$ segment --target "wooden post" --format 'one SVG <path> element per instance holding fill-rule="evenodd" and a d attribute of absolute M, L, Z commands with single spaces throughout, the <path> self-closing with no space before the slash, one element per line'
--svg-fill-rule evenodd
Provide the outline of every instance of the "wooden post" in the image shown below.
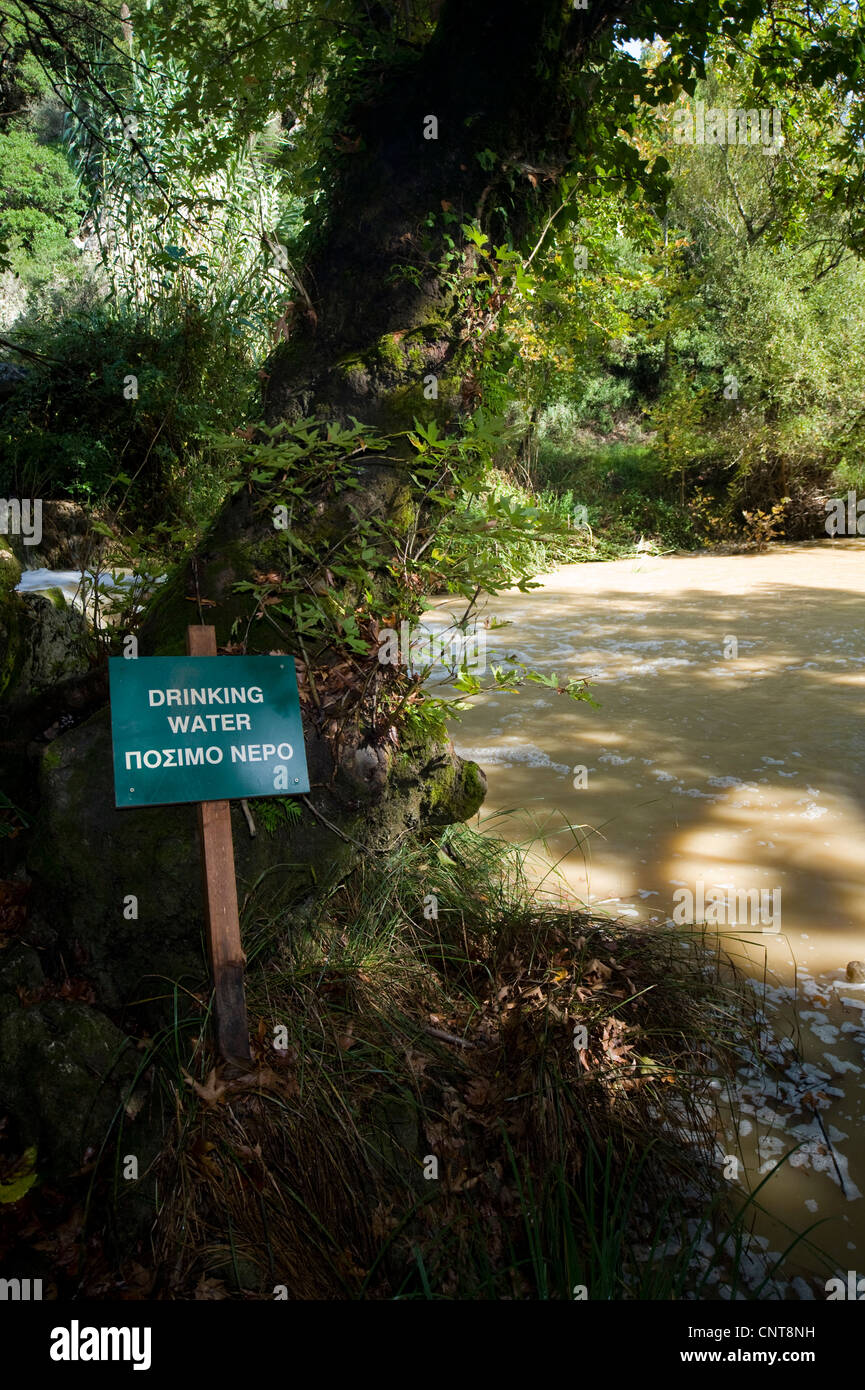
<path fill-rule="evenodd" d="M 248 1068 L 252 1061 L 244 987 L 244 958 L 242 954 L 229 801 L 198 802 L 198 819 L 202 858 L 204 901 L 209 953 L 214 989 L 214 1007 L 217 1047 L 220 1055 L 227 1062 Z M 190 656 L 217 656 L 215 627 L 207 625 L 191 626 L 187 630 L 187 651 Z"/>

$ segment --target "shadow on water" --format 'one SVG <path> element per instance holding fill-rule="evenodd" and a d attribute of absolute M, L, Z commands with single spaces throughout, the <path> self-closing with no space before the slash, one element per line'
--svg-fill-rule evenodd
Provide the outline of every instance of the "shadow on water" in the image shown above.
<path fill-rule="evenodd" d="M 780 547 L 761 556 L 679 556 L 650 561 L 566 567 L 531 595 L 510 594 L 491 601 L 489 610 L 512 625 L 488 633 L 488 662 L 515 656 L 540 671 L 590 679 L 599 710 L 533 686 L 518 696 L 486 695 L 453 731 L 456 747 L 485 765 L 491 790 L 480 822 L 494 833 L 521 840 L 543 833 L 545 862 L 558 859 L 571 891 L 633 921 L 671 917 L 676 887 L 717 886 L 781 891 L 781 930 L 742 944 L 742 961 L 757 978 L 768 968 L 780 983 L 798 983 L 802 1027 L 775 997 L 777 1029 L 797 1032 L 806 1058 L 820 1066 L 838 1093 L 831 1106 L 829 1136 L 852 1135 L 862 1119 L 863 1011 L 842 999 L 865 999 L 855 988 L 836 989 L 849 959 L 865 959 L 862 907 L 865 846 L 865 543 Z M 865 1241 L 861 1199 L 845 1201 L 825 1170 L 818 1180 L 812 1163 L 777 1179 L 781 1205 L 791 1217 L 809 1202 L 843 1228 L 832 1243 L 839 1260 Z M 865 1166 L 850 1150 L 849 1190 L 865 1189 Z M 504 822 L 497 813 L 509 806 L 522 809 Z M 578 768 L 586 767 L 585 786 L 573 785 Z"/>

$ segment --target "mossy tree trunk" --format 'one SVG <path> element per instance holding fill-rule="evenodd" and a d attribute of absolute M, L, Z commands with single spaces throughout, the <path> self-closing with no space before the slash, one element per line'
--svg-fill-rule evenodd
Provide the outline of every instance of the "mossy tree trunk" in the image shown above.
<path fill-rule="evenodd" d="M 460 764 L 439 737 L 410 737 L 397 718 L 411 685 L 407 672 L 378 666 L 370 599 L 386 593 L 393 625 L 417 613 L 418 577 L 405 562 L 406 538 L 424 548 L 434 534 L 436 515 L 420 505 L 406 432 L 419 419 L 453 435 L 476 402 L 475 379 L 479 342 L 501 306 L 501 293 L 480 301 L 472 294 L 478 254 L 462 225 L 475 224 L 494 246 L 530 244 L 556 207 L 558 177 L 586 145 L 584 107 L 594 79 L 578 75 L 593 43 L 628 6 L 593 0 L 588 10 L 574 9 L 558 0 L 445 0 L 429 42 L 397 48 L 393 64 L 353 71 L 351 99 L 343 105 L 330 161 L 329 193 L 286 325 L 287 336 L 268 362 L 263 410 L 268 428 L 311 418 L 346 428 L 353 419 L 388 442 L 360 453 L 351 488 L 339 492 L 328 478 L 308 477 L 290 523 L 298 544 L 274 528 L 270 494 L 252 481 L 231 497 L 197 551 L 158 596 L 142 629 L 142 653 L 166 654 L 183 651 L 185 626 L 197 617 L 216 626 L 219 647 L 235 652 L 286 651 L 298 658 L 308 746 L 326 745 L 332 792 L 345 787 L 349 809 L 357 808 L 357 781 L 385 797 L 395 763 L 455 768 L 453 806 L 439 802 L 439 822 L 473 815 L 484 794 L 483 774 Z M 333 638 L 311 652 L 290 616 L 308 601 L 329 604 L 370 641 L 366 655 L 341 647 L 339 620 Z M 350 542 L 365 533 L 364 578 L 339 578 L 339 565 L 350 569 Z M 330 804 L 328 813 L 340 821 L 340 806 Z"/>
<path fill-rule="evenodd" d="M 444 0 L 433 36 L 423 45 L 406 45 L 392 65 L 353 72 L 352 100 L 346 103 L 330 164 L 330 190 L 285 328 L 287 336 L 269 362 L 263 402 L 267 425 L 312 417 L 345 425 L 353 419 L 390 436 L 435 417 L 440 429 L 454 433 L 477 400 L 473 373 L 481 328 L 488 329 L 500 304 L 486 304 L 481 325 L 468 292 L 477 261 L 460 228 L 474 222 L 496 243 L 519 243 L 543 224 L 556 195 L 557 179 L 583 145 L 584 110 L 594 79 L 574 80 L 593 43 L 630 5 L 593 0 L 588 10 L 574 9 L 559 0 L 501 0 Z M 144 630 L 145 651 L 180 651 L 193 602 L 216 625 L 220 645 L 242 640 L 246 650 L 270 650 L 274 635 L 268 623 L 249 623 L 250 601 L 234 589 L 237 581 L 279 572 L 279 541 L 252 488 L 231 498 L 197 553 L 155 604 Z M 311 542 L 331 555 L 341 533 L 350 532 L 358 515 L 390 518 L 403 536 L 417 524 L 406 461 L 412 449 L 404 438 L 392 438 L 385 456 L 366 453 L 357 468 L 358 486 L 348 503 L 325 486 L 308 501 L 316 519 Z M 360 6 L 358 23 L 371 23 L 369 6 Z M 380 565 L 386 566 L 393 553 L 383 546 Z"/>

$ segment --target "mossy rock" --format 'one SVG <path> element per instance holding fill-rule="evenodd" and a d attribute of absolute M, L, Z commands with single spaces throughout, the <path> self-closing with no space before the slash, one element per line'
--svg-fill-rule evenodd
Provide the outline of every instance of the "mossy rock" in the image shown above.
<path fill-rule="evenodd" d="M 68 605 L 60 589 L 42 593 L 30 593 L 16 597 L 15 609 L 9 615 L 14 625 L 16 649 L 5 683 L 0 690 L 3 699 L 12 703 L 50 689 L 59 682 L 71 676 L 82 674 L 88 669 L 88 626 L 84 615 L 72 605 Z M 0 624 L 4 620 L 0 608 Z"/>
<path fill-rule="evenodd" d="M 6 543 L 0 542 L 0 599 L 5 594 L 14 590 L 20 581 L 22 572 L 22 567 L 20 562 Z"/>
<path fill-rule="evenodd" d="M 11 592 L 4 594 L 0 591 L 0 700 L 7 699 L 7 692 L 17 688 L 20 674 L 22 654 L 21 645 L 21 618 L 23 607 L 18 595 Z"/>
<path fill-rule="evenodd" d="M 486 796 L 487 782 L 485 773 L 476 763 L 459 759 L 457 763 L 445 762 L 430 781 L 423 801 L 422 812 L 424 823 L 431 829 L 441 829 L 450 823 L 467 821 L 476 815 Z"/>
<path fill-rule="evenodd" d="M 100 1146 L 113 1121 L 118 1107 L 135 1074 L 135 1054 L 131 1043 L 107 1017 L 88 1005 L 59 1000 L 50 1000 L 27 1007 L 6 1007 L 0 1017 L 0 1102 L 16 1121 L 18 1142 L 25 1147 L 36 1145 L 38 1171 L 42 1177 L 61 1178 L 79 1171 L 87 1148 Z"/>

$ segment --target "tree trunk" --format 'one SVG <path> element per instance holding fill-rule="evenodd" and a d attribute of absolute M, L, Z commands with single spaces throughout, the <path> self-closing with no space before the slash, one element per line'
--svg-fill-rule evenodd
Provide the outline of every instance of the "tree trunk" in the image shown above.
<path fill-rule="evenodd" d="M 482 803 L 486 783 L 481 769 L 458 758 L 440 733 L 412 731 L 400 713 L 412 689 L 407 672 L 379 664 L 368 596 L 395 593 L 393 622 L 417 613 L 417 575 L 404 563 L 409 538 L 419 549 L 433 537 L 435 518 L 421 505 L 407 460 L 413 451 L 403 432 L 419 417 L 454 433 L 473 402 L 471 372 L 479 325 L 469 290 L 475 262 L 459 227 L 476 219 L 496 243 L 519 240 L 547 216 L 557 173 L 566 167 L 579 140 L 579 113 L 561 84 L 588 40 L 611 16 L 604 4 L 569 12 L 560 0 L 445 1 L 434 37 L 387 71 L 367 71 L 334 155 L 328 206 L 295 305 L 288 340 L 272 354 L 264 401 L 267 427 L 308 418 L 345 427 L 355 416 L 367 432 L 389 436 L 384 444 L 358 453 L 351 486 L 338 490 L 317 444 L 268 485 L 252 479 L 231 496 L 197 550 L 161 589 L 140 631 L 140 655 L 183 653 L 189 621 L 214 624 L 220 650 L 291 653 L 297 659 L 311 791 L 299 822 L 251 842 L 238 809 L 233 807 L 239 879 L 274 897 L 282 915 L 314 894 L 329 874 L 347 872 L 359 853 L 383 851 L 406 834 L 470 818 Z M 142 974 L 152 970 L 172 978 L 195 950 L 202 908 L 188 886 L 193 826 L 186 808 L 116 812 L 109 791 L 110 737 L 105 710 L 53 744 L 33 856 L 36 912 L 63 951 L 73 942 L 90 962 L 87 971 L 113 1004 L 137 996 Z M 310 652 L 296 618 L 302 603 L 344 615 L 369 643 L 365 653 L 341 638 L 338 620 L 331 638 Z M 146 938 L 118 939 L 116 883 L 149 901 Z M 276 529 L 272 506 L 289 496 L 293 510 L 289 529 Z M 355 574 L 357 534 L 366 534 L 362 579 Z M 437 399 L 423 392 L 428 377 L 437 377 Z"/>
<path fill-rule="evenodd" d="M 330 197 L 303 282 L 310 287 L 293 304 L 289 336 L 270 361 L 263 408 L 268 425 L 311 417 L 345 425 L 352 419 L 391 435 L 434 417 L 442 430 L 454 432 L 473 403 L 471 371 L 479 326 L 468 290 L 477 259 L 460 226 L 476 220 L 495 243 L 520 241 L 542 221 L 555 194 L 556 180 L 580 143 L 579 116 L 569 78 L 594 37 L 629 8 L 627 1 L 568 11 L 559 0 L 501 0 L 445 0 L 433 38 L 387 71 L 370 70 L 340 135 L 341 154 L 334 156 Z M 232 498 L 181 578 L 159 598 L 143 631 L 145 650 L 180 651 L 191 601 L 205 601 L 221 645 L 229 642 L 233 627 L 250 616 L 249 599 L 239 602 L 232 586 L 274 566 L 273 531 L 268 519 L 256 528 L 252 493 Z M 391 439 L 386 456 L 364 456 L 351 506 L 367 516 L 390 516 L 405 535 L 417 524 L 404 460 L 413 452 L 404 437 Z M 316 514 L 330 513 L 325 540 L 351 525 L 353 513 L 323 488 Z M 269 635 L 265 626 L 246 635 L 248 651 Z"/>

